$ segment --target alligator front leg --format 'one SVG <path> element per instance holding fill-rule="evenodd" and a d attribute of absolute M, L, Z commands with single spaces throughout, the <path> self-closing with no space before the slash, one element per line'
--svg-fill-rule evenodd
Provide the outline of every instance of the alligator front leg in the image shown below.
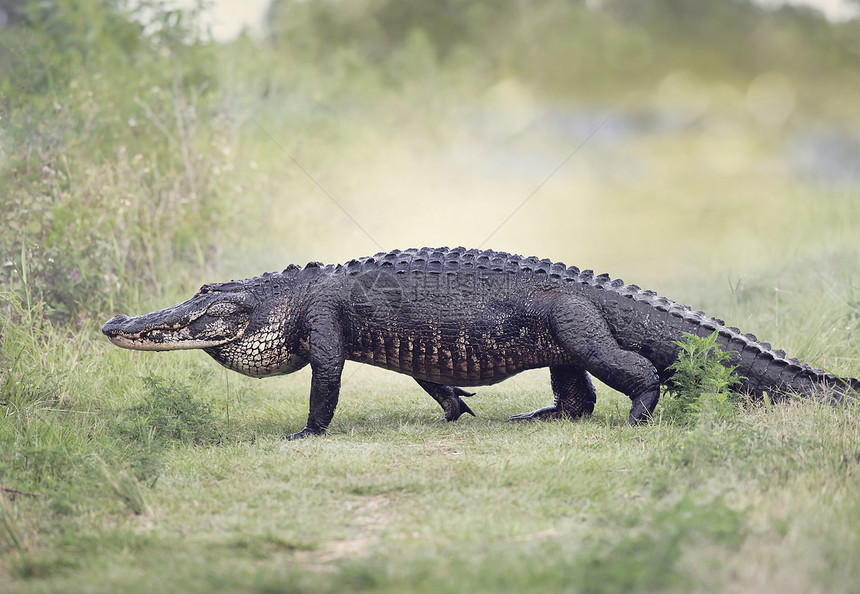
<path fill-rule="evenodd" d="M 316 315 L 309 314 L 307 322 L 310 326 L 309 341 L 309 357 L 312 374 L 308 420 L 305 428 L 284 438 L 293 441 L 313 435 L 323 435 L 332 419 L 338 400 L 342 374 L 345 358 L 341 327 L 335 313 L 323 312 Z"/>
<path fill-rule="evenodd" d="M 552 388 L 555 398 L 554 404 L 528 413 L 524 413 L 512 416 L 509 420 L 542 420 L 566 418 L 574 419 L 589 415 L 593 412 L 596 399 L 596 394 L 592 383 L 586 372 L 578 368 L 570 366 L 551 366 L 550 371 Z"/>
<path fill-rule="evenodd" d="M 455 421 L 463 414 L 466 413 L 476 416 L 467 404 L 462 400 L 461 396 L 473 396 L 475 393 L 470 393 L 458 387 L 450 386 L 421 380 L 416 378 L 416 382 L 441 405 L 444 411 L 446 421 L 450 422 Z"/>

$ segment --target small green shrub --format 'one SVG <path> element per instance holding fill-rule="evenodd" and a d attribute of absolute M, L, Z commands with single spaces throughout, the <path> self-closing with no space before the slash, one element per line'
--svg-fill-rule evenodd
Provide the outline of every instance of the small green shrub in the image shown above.
<path fill-rule="evenodd" d="M 218 443 L 222 438 L 214 415 L 209 405 L 196 399 L 189 386 L 175 380 L 169 381 L 153 377 L 147 377 L 142 380 L 148 390 L 143 403 L 122 412 L 118 417 L 116 434 L 131 447 L 130 462 L 131 469 L 138 479 L 153 487 L 157 481 L 162 469 L 161 456 L 164 449 L 175 443 L 198 445 Z"/>
<path fill-rule="evenodd" d="M 713 419 L 726 419 L 736 415 L 739 395 L 730 389 L 742 380 L 733 373 L 736 367 L 725 365 L 731 355 L 722 349 L 717 340 L 717 331 L 706 338 L 684 332 L 684 341 L 674 341 L 680 348 L 677 359 L 670 367 L 674 374 L 666 390 L 663 401 L 663 416 L 683 424 L 695 424 L 706 418 Z"/>
<path fill-rule="evenodd" d="M 129 411 L 132 419 L 133 437 L 143 443 L 154 441 L 165 443 L 178 442 L 187 444 L 204 445 L 218 442 L 220 438 L 218 427 L 210 405 L 196 399 L 190 387 L 175 380 L 168 381 L 150 376 L 142 379 L 148 391 L 145 402 Z"/>
<path fill-rule="evenodd" d="M 99 458 L 105 483 L 116 497 L 123 503 L 125 507 L 131 511 L 136 515 L 147 515 L 151 510 L 144 492 L 141 487 L 139 479 L 124 471 L 114 472 L 104 461 Z"/>

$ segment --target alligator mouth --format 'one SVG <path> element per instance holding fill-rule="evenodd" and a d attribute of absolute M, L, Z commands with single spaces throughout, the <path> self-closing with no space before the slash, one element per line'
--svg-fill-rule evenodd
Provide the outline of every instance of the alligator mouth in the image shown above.
<path fill-rule="evenodd" d="M 177 325 L 172 327 L 158 326 L 137 330 L 135 321 L 139 318 L 133 318 L 123 315 L 118 315 L 106 322 L 102 329 L 102 333 L 116 346 L 132 350 L 159 351 L 196 349 L 214 347 L 235 340 L 236 336 L 229 339 L 209 340 L 196 339 L 190 336 L 186 325 Z"/>

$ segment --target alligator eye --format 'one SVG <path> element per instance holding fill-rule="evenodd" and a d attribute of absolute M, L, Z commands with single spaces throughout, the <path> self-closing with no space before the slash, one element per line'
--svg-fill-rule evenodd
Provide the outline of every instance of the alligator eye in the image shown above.
<path fill-rule="evenodd" d="M 216 317 L 221 317 L 230 315 L 240 311 L 243 309 L 241 305 L 233 302 L 221 302 L 211 305 L 207 310 L 205 314 Z"/>

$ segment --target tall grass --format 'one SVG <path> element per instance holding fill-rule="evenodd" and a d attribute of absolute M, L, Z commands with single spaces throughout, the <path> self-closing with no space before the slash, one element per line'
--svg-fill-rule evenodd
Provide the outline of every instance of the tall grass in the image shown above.
<path fill-rule="evenodd" d="M 7 550 L 20 550 L 24 548 L 24 535 L 16 516 L 14 509 L 7 496 L 10 493 L 14 493 L 14 491 L 8 491 L 0 486 L 0 552 L 4 552 Z"/>
<path fill-rule="evenodd" d="M 231 148 L 229 112 L 218 112 L 213 100 L 219 94 L 207 46 L 193 39 L 182 21 L 155 11 L 162 24 L 156 35 L 141 36 L 140 27 L 102 0 L 76 2 L 29 3 L 24 26 L 4 28 L 0 40 L 0 56 L 10 64 L 0 79 L 0 92 L 5 100 L 1 144 L 4 157 L 0 170 L 3 181 L 0 282 L 27 301 L 41 301 L 50 320 L 69 322 L 118 304 L 117 297 L 138 294 L 141 289 L 170 280 L 169 272 L 182 262 L 204 268 L 214 252 L 221 219 L 222 189 L 214 182 Z M 89 14 L 101 14 L 95 23 L 81 23 L 72 5 Z"/>

